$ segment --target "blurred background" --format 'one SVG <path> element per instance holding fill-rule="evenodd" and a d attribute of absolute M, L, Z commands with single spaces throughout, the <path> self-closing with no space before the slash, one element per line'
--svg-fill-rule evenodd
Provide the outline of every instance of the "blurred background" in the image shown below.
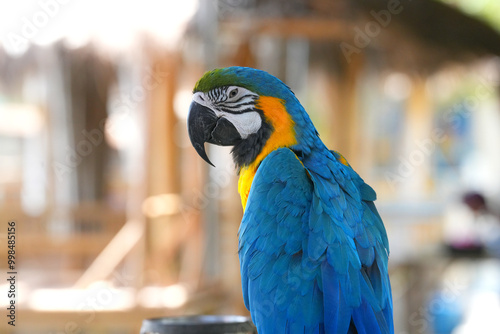
<path fill-rule="evenodd" d="M 210 147 L 209 156 L 218 168 L 208 167 L 190 145 L 185 124 L 193 85 L 206 70 L 232 65 L 257 67 L 279 77 L 296 92 L 329 147 L 341 152 L 378 194 L 377 205 L 388 230 L 391 248 L 390 269 L 393 291 L 396 333 L 500 333 L 500 3 L 495 0 L 240 0 L 126 1 L 32 0 L 0 4 L 0 224 L 1 308 L 7 308 L 7 222 L 16 221 L 16 327 L 9 326 L 5 316 L 0 323 L 1 333 L 137 333 L 144 318 L 190 314 L 248 314 L 242 302 L 237 251 L 237 232 L 242 213 L 229 148 Z"/>

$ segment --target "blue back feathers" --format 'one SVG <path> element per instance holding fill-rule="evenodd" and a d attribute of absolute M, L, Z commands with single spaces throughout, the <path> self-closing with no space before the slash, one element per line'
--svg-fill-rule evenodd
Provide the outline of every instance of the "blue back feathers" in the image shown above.
<path fill-rule="evenodd" d="M 320 154 L 322 163 L 310 161 L 318 154 L 314 152 L 301 163 L 293 151 L 283 147 L 271 153 L 261 164 L 254 179 L 239 233 L 239 250 L 244 300 L 260 333 L 393 333 L 391 289 L 387 272 L 388 244 L 384 227 L 372 201 L 376 193 L 351 168 L 340 163 L 331 152 Z"/>

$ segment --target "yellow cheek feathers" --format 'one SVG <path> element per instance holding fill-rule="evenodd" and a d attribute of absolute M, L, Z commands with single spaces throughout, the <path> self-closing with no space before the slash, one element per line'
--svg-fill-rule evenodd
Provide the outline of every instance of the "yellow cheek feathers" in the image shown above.
<path fill-rule="evenodd" d="M 263 111 L 265 119 L 274 129 L 263 148 L 256 158 L 251 164 L 240 169 L 240 175 L 238 183 L 238 188 L 241 198 L 243 209 L 245 209 L 248 196 L 255 174 L 259 165 L 266 156 L 271 152 L 281 147 L 290 147 L 297 143 L 295 136 L 294 123 L 286 109 L 283 100 L 273 97 L 264 96 L 257 99 L 256 107 Z"/>

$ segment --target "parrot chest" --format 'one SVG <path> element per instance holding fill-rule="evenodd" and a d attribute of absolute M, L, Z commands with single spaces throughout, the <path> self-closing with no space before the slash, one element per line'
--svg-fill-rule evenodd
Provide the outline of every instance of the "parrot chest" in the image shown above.
<path fill-rule="evenodd" d="M 238 191 L 240 195 L 242 204 L 243 210 L 245 210 L 246 204 L 252 183 L 256 173 L 256 168 L 248 167 L 241 169 L 238 184 Z"/>
<path fill-rule="evenodd" d="M 238 190 L 240 194 L 243 208 L 245 210 L 246 204 L 252 183 L 261 162 L 272 152 L 283 147 L 291 147 L 297 143 L 294 127 L 294 123 L 290 115 L 287 111 L 283 100 L 273 97 L 265 96 L 261 96 L 257 102 L 257 106 L 263 113 L 266 120 L 274 130 L 266 142 L 264 146 L 253 162 L 248 166 L 240 168 L 240 175 L 238 183 Z"/>

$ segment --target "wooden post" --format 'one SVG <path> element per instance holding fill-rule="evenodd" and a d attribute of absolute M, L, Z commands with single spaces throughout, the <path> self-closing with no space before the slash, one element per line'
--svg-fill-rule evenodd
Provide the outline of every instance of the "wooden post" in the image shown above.
<path fill-rule="evenodd" d="M 148 61 L 148 69 L 144 75 L 145 90 L 147 94 L 148 121 L 147 126 L 147 165 L 146 182 L 147 186 L 146 197 L 156 196 L 168 194 L 173 195 L 178 194 L 180 190 L 179 171 L 179 154 L 176 142 L 176 130 L 177 118 L 174 112 L 174 99 L 177 86 L 177 70 L 180 60 L 179 54 L 162 52 L 149 48 Z M 174 278 L 168 275 L 168 265 L 173 264 L 178 243 L 172 241 L 172 237 L 179 234 L 178 226 L 169 215 L 160 215 L 156 217 L 151 216 L 147 218 L 146 247 L 149 260 L 147 264 L 158 274 L 163 284 L 170 283 Z"/>
<path fill-rule="evenodd" d="M 403 155 L 409 165 L 411 174 L 406 178 L 407 182 L 402 183 L 402 195 L 407 195 L 413 198 L 416 196 L 425 196 L 429 190 L 431 177 L 430 176 L 430 158 L 435 148 L 436 143 L 433 142 L 432 131 L 432 127 L 433 113 L 426 86 L 426 78 L 414 76 L 412 82 L 412 89 L 408 101 L 406 112 L 405 133 Z"/>
<path fill-rule="evenodd" d="M 149 150 L 148 173 L 148 195 L 155 195 L 167 193 L 178 193 L 180 189 L 179 176 L 179 169 L 178 148 L 176 144 L 176 132 L 177 118 L 174 112 L 174 99 L 177 86 L 176 82 L 177 78 L 177 70 L 180 60 L 179 55 L 175 54 L 156 54 L 152 56 L 150 73 L 148 75 L 152 81 L 149 92 Z"/>
<path fill-rule="evenodd" d="M 329 96 L 332 106 L 332 111 L 333 115 L 332 120 L 333 123 L 331 127 L 333 148 L 341 153 L 355 169 L 359 159 L 359 151 L 361 143 L 360 139 L 361 135 L 359 130 L 360 124 L 358 107 L 357 102 L 357 88 L 358 78 L 363 66 L 363 59 L 362 55 L 353 55 L 348 63 L 342 59 L 339 62 L 341 69 L 339 77 L 331 75 L 329 79 L 328 86 L 331 93 Z M 343 57 L 339 53 L 338 57 Z"/>

